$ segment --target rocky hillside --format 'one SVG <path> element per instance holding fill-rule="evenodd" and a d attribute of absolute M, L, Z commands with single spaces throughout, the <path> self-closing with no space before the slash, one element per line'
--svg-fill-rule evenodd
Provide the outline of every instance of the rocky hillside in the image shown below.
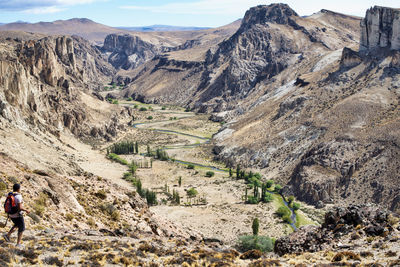
<path fill-rule="evenodd" d="M 215 138 L 217 158 L 232 164 L 239 163 L 243 166 L 263 168 L 265 174 L 271 178 L 278 179 L 288 186 L 284 189 L 304 201 L 321 207 L 326 203 L 359 203 L 372 202 L 381 204 L 394 211 L 399 211 L 399 187 L 398 179 L 399 165 L 399 117 L 399 50 L 390 50 L 392 43 L 388 42 L 386 46 L 379 49 L 375 47 L 361 53 L 347 48 L 331 52 L 308 63 L 302 74 L 290 67 L 274 77 L 275 80 L 259 86 L 263 93 L 253 98 L 251 96 L 241 103 L 242 107 L 230 112 L 226 112 L 214 117 L 221 119 L 233 118 Z M 368 20 L 374 13 L 391 12 L 384 8 L 375 7 L 367 12 L 367 16 L 362 25 L 374 24 Z M 373 39 L 383 35 L 379 31 L 375 31 L 375 35 L 368 35 Z M 298 73 L 293 77 L 294 72 Z"/>
<path fill-rule="evenodd" d="M 306 65 L 309 60 L 345 46 L 356 46 L 358 42 L 360 19 L 323 10 L 319 14 L 306 18 L 299 17 L 289 6 L 282 4 L 275 4 L 268 6 L 258 6 L 249 10 L 242 21 L 240 27 L 233 36 L 213 47 L 200 57 L 191 56 L 192 49 L 184 50 L 186 57 L 174 57 L 174 54 L 162 55 L 136 71 L 131 80 L 130 88 L 125 94 L 143 98 L 147 101 L 176 102 L 185 103 L 203 112 L 220 111 L 233 108 L 239 101 L 255 91 L 261 81 L 268 80 L 289 67 Z M 296 74 L 302 71 L 298 66 Z"/>

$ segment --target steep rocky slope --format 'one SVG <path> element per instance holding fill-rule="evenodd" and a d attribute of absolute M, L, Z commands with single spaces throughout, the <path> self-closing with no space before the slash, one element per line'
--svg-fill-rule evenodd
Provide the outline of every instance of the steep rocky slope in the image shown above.
<path fill-rule="evenodd" d="M 155 101 L 183 103 L 202 111 L 218 111 L 234 108 L 239 100 L 245 98 L 256 89 L 260 81 L 267 80 L 291 66 L 300 66 L 311 60 L 326 53 L 340 48 L 346 45 L 350 46 L 357 45 L 358 33 L 356 29 L 360 19 L 322 10 L 319 15 L 306 18 L 299 17 L 289 6 L 282 4 L 275 4 L 268 6 L 258 6 L 249 10 L 242 21 L 240 27 L 233 36 L 208 50 L 202 57 L 190 57 L 191 49 L 185 51 L 189 58 L 178 60 L 172 56 L 162 56 L 150 62 L 137 71 L 129 90 L 124 95 L 134 94 L 136 97 L 140 96 L 147 101 Z"/>
<path fill-rule="evenodd" d="M 215 137 L 217 158 L 222 159 L 231 164 L 239 163 L 243 166 L 262 168 L 267 176 L 288 185 L 285 190 L 296 195 L 299 199 L 318 206 L 328 203 L 358 203 L 373 202 L 381 204 L 394 211 L 399 211 L 399 189 L 398 176 L 400 165 L 399 158 L 399 114 L 399 51 L 393 50 L 390 41 L 384 47 L 359 53 L 348 48 L 328 53 L 324 56 L 308 62 L 302 75 L 296 70 L 289 68 L 273 78 L 276 80 L 259 86 L 264 93 L 248 97 L 242 107 L 227 113 L 219 114 L 223 118 L 235 118 Z M 366 20 L 361 25 L 370 24 L 371 13 L 391 12 L 384 8 L 375 7 L 367 12 Z M 368 38 L 378 38 L 382 34 L 376 30 L 375 35 Z"/>

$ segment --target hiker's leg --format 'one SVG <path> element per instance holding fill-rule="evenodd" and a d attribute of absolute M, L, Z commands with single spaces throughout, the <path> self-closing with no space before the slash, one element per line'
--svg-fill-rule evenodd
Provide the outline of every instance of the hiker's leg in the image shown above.
<path fill-rule="evenodd" d="M 18 225 L 17 223 L 18 229 L 18 235 L 17 244 L 18 246 L 21 242 L 22 237 L 23 233 L 25 230 L 24 216 L 23 218 L 22 216 L 18 218 Z"/>
<path fill-rule="evenodd" d="M 18 246 L 21 242 L 22 237 L 23 233 L 24 232 L 18 232 L 17 244 Z"/>
<path fill-rule="evenodd" d="M 7 236 L 9 239 L 11 235 L 17 228 L 17 227 L 14 223 L 14 225 L 7 234 Z"/>

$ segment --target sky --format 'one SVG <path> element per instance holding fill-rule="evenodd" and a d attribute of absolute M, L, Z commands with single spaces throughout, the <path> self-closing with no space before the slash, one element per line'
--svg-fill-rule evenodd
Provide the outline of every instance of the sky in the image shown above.
<path fill-rule="evenodd" d="M 225 25 L 243 17 L 245 13 L 250 7 L 262 4 L 268 4 L 280 2 L 289 4 L 298 14 L 303 16 L 310 15 L 322 9 L 326 9 L 347 14 L 363 17 L 369 7 L 376 5 L 400 8 L 400 0 L 315 0 L 290 0 L 286 1 L 248 0 L 0 0 L 0 23 L 8 23 L 18 21 L 32 22 L 62 20 L 74 18 L 87 18 L 106 25 L 113 26 L 145 26 L 157 24 L 165 25 L 186 26 L 213 27 Z"/>

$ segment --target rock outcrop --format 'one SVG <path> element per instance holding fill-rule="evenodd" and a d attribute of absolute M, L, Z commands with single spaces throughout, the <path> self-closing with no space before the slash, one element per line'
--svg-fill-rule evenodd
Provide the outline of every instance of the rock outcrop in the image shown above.
<path fill-rule="evenodd" d="M 361 37 L 360 50 L 382 48 L 387 48 L 395 50 L 400 50 L 400 9 L 388 8 L 387 7 L 375 6 L 367 11 L 365 18 L 361 22 Z"/>
<path fill-rule="evenodd" d="M 108 54 L 108 61 L 117 69 L 122 69 L 127 70 L 136 68 L 147 61 L 151 59 L 166 49 L 162 47 L 152 44 L 141 39 L 140 37 L 126 34 L 122 35 L 114 34 L 109 34 L 105 39 L 102 51 Z"/>
<path fill-rule="evenodd" d="M 5 119 L 12 125 L 24 129 L 32 129 L 38 127 L 44 131 L 58 135 L 60 131 L 67 129 L 77 136 L 90 135 L 92 127 L 89 122 L 91 117 L 89 109 L 81 100 L 81 93 L 90 94 L 108 82 L 115 71 L 103 58 L 100 51 L 85 40 L 80 37 L 58 36 L 23 41 L 10 39 L 1 43 L 0 70 L 0 112 L 1 118 Z M 102 137 L 110 138 L 115 135 L 119 119 L 113 115 L 110 122 L 106 122 L 99 128 L 104 128 Z"/>
<path fill-rule="evenodd" d="M 307 226 L 302 228 L 288 236 L 278 239 L 275 244 L 275 252 L 279 255 L 291 254 L 307 252 L 314 252 L 333 247 L 339 249 L 343 247 L 348 249 L 352 246 L 342 244 L 345 235 L 351 235 L 351 239 L 360 239 L 369 236 L 377 236 L 386 237 L 393 233 L 398 231 L 393 228 L 395 221 L 388 219 L 393 217 L 389 212 L 377 206 L 369 205 L 351 205 L 347 207 L 336 207 L 326 213 L 324 222 L 321 227 L 313 226 Z"/>

